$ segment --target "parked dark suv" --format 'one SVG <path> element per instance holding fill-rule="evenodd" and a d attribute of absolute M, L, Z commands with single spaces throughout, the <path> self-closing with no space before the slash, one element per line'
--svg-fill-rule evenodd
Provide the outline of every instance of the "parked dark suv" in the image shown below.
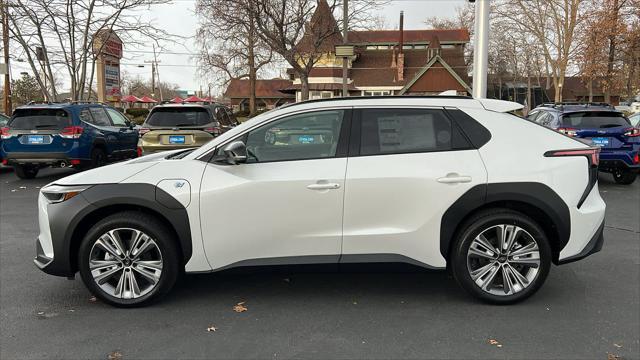
<path fill-rule="evenodd" d="M 528 119 L 537 123 L 553 129 L 568 136 L 581 138 L 601 148 L 599 170 L 604 172 L 611 173 L 616 183 L 628 185 L 634 182 L 640 169 L 640 129 L 633 127 L 623 113 L 615 110 L 613 106 L 603 103 L 558 103 L 556 104 L 544 104 L 532 110 L 528 115 Z"/>
<path fill-rule="evenodd" d="M 32 104 L 17 108 L 6 126 L 2 128 L 2 151 L 4 155 L 3 163 L 13 166 L 18 177 L 23 178 L 35 178 L 40 168 L 48 166 L 88 168 L 100 166 L 111 160 L 131 158 L 138 156 L 137 147 L 138 135 L 125 116 L 115 109 L 99 103 L 48 103 L 44 104 Z"/>

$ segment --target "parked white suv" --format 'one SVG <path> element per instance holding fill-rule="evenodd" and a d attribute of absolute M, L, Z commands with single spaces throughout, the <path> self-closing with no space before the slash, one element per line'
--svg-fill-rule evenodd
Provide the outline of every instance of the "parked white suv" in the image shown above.
<path fill-rule="evenodd" d="M 120 307 L 143 304 L 170 291 L 179 272 L 211 272 L 238 266 L 315 263 L 405 262 L 438 270 L 449 267 L 462 287 L 480 299 L 495 303 L 511 303 L 530 296 L 543 284 L 552 263 L 561 264 L 583 258 L 602 248 L 605 206 L 597 187 L 598 150 L 566 136 L 507 113 L 520 105 L 502 101 L 440 96 L 355 98 L 302 102 L 271 111 L 246 122 L 197 149 L 159 153 L 69 176 L 43 188 L 39 200 L 40 232 L 35 263 L 48 274 L 72 277 L 78 270 L 87 287 L 101 300 Z"/>

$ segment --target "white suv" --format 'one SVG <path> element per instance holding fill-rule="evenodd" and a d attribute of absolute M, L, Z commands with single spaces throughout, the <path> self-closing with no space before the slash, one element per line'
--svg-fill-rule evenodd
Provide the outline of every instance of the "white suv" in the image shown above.
<path fill-rule="evenodd" d="M 460 285 L 476 297 L 495 303 L 511 303 L 528 297 L 542 285 L 552 265 L 581 259 L 602 248 L 605 207 L 597 188 L 598 150 L 561 134 L 507 113 L 521 105 L 501 101 L 442 96 L 354 98 L 302 102 L 270 111 L 240 125 L 199 148 L 161 153 L 69 176 L 42 188 L 39 200 L 40 233 L 37 240 L 36 265 L 49 274 L 72 277 L 78 270 L 87 287 L 99 298 L 116 306 L 135 306 L 167 294 L 180 272 L 210 272 L 241 266 L 317 263 L 405 262 L 432 269 L 450 268 Z"/>

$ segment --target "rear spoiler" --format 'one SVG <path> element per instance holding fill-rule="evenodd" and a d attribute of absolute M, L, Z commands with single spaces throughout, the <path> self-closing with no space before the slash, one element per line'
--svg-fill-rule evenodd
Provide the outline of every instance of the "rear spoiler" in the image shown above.
<path fill-rule="evenodd" d="M 516 102 L 500 100 L 492 99 L 477 99 L 485 109 L 491 111 L 505 113 L 523 109 L 524 105 Z"/>

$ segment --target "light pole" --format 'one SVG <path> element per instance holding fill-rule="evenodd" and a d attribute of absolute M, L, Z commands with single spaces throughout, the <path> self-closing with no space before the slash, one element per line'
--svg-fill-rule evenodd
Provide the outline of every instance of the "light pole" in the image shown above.
<path fill-rule="evenodd" d="M 348 77 L 348 58 L 343 56 L 342 81 L 342 96 L 347 98 L 348 94 L 348 85 L 347 81 Z M 344 0 L 343 9 L 343 45 L 348 45 L 348 0 Z"/>
<path fill-rule="evenodd" d="M 3 36 L 2 37 L 4 52 L 4 64 L 6 68 L 4 76 L 4 111 L 9 117 L 12 113 L 11 88 L 10 75 L 9 50 L 9 22 L 8 3 L 2 0 L 0 0 L 0 8 L 2 27 Z"/>
<path fill-rule="evenodd" d="M 486 98 L 487 90 L 488 55 L 488 50 L 490 23 L 489 19 L 490 7 L 490 0 L 470 0 L 470 2 L 475 2 L 475 19 L 474 34 L 475 38 L 474 45 L 473 85 L 473 98 Z"/>

